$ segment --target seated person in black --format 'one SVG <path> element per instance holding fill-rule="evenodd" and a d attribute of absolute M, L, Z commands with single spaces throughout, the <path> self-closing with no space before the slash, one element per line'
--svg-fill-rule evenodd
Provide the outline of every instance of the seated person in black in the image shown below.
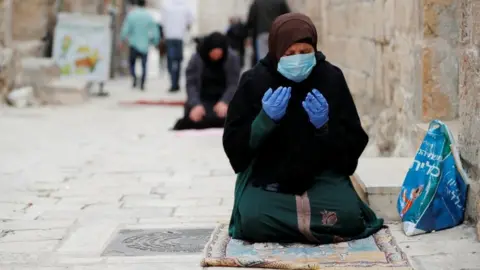
<path fill-rule="evenodd" d="M 203 39 L 197 47 L 197 51 L 191 58 L 187 67 L 186 74 L 187 102 L 184 109 L 184 117 L 175 124 L 173 130 L 219 128 L 223 127 L 229 103 L 235 93 L 241 70 L 239 57 L 233 50 L 229 49 L 228 41 L 225 35 L 215 32 Z"/>

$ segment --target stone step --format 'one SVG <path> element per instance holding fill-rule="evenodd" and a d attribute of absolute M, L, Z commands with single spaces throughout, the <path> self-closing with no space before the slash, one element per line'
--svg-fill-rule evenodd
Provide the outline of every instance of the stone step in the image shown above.
<path fill-rule="evenodd" d="M 89 83 L 85 80 L 70 78 L 58 78 L 53 80 L 43 87 L 42 92 L 46 94 L 47 102 L 48 104 L 63 105 L 73 105 L 80 104 L 84 103 L 89 100 Z"/>
<path fill-rule="evenodd" d="M 37 57 L 42 57 L 44 53 L 44 42 L 40 40 L 30 40 L 28 41 L 16 41 L 14 42 L 14 46 L 18 53 L 20 58 Z"/>
<path fill-rule="evenodd" d="M 12 88 L 14 87 L 16 75 L 19 69 L 20 63 L 18 59 L 18 56 L 15 50 L 10 48 L 5 48 L 0 45 L 0 105 L 6 101 L 6 97 Z"/>
<path fill-rule="evenodd" d="M 60 77 L 60 70 L 53 59 L 49 58 L 26 57 L 26 58 L 21 59 L 22 73 L 20 83 L 22 86 L 27 85 L 31 86 L 35 88 L 42 87 L 47 84 L 52 80 Z"/>
<path fill-rule="evenodd" d="M 355 181 L 352 181 L 356 187 L 357 193 L 360 193 L 365 199 L 378 216 L 390 222 L 400 220 L 396 207 L 397 199 L 405 177 L 413 161 L 414 157 L 402 158 L 385 158 L 360 158 L 358 166 L 354 176 Z"/>

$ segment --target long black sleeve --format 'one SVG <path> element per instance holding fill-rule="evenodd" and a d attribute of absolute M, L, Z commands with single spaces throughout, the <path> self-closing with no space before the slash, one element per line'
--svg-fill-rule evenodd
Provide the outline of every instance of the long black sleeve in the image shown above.
<path fill-rule="evenodd" d="M 257 17 L 256 11 L 257 7 L 256 6 L 256 1 L 254 1 L 250 6 L 248 14 L 248 20 L 247 18 L 246 28 L 248 31 L 248 35 L 253 37 L 256 31 L 255 32 L 256 26 L 256 15 Z"/>
<path fill-rule="evenodd" d="M 271 120 L 258 109 L 258 105 L 254 106 L 255 103 L 261 103 L 261 100 L 252 100 L 252 95 L 250 95 L 251 86 L 250 71 L 246 71 L 242 76 L 239 83 L 238 88 L 233 98 L 230 103 L 224 128 L 223 141 L 223 146 L 226 154 L 235 173 L 239 173 L 247 169 L 251 163 L 255 154 L 255 151 L 259 144 L 273 129 L 276 125 Z"/>
<path fill-rule="evenodd" d="M 352 175 L 355 171 L 357 167 L 359 158 L 363 152 L 369 140 L 368 136 L 362 127 L 358 113 L 353 99 L 342 71 L 337 67 L 338 73 L 338 95 L 337 99 L 340 103 L 336 110 L 330 112 L 330 118 L 329 123 L 335 123 L 335 130 L 328 125 L 318 131 L 317 137 L 319 141 L 316 151 L 320 151 L 328 153 L 328 161 L 321 162 L 328 162 L 330 168 L 339 173 L 346 175 Z"/>

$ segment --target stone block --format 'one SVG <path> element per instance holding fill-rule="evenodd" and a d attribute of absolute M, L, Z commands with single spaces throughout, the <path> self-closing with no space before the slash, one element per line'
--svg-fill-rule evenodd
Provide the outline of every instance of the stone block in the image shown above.
<path fill-rule="evenodd" d="M 18 52 L 20 58 L 39 57 L 43 57 L 44 51 L 44 42 L 43 42 L 39 40 L 30 40 L 28 41 L 19 41 L 15 42 L 13 46 L 15 47 Z"/>
<path fill-rule="evenodd" d="M 38 40 L 42 39 L 45 35 L 47 30 L 48 23 L 49 7 L 48 1 L 42 0 L 31 0 L 27 1 L 21 0 L 13 0 L 13 18 L 14 23 L 12 24 L 13 28 L 13 39 L 21 41 L 28 40 Z"/>
<path fill-rule="evenodd" d="M 471 1 L 467 0 L 462 0 L 461 2 L 460 0 L 457 16 L 458 16 L 459 34 L 459 40 L 460 44 L 469 44 L 472 39 L 473 29 L 472 6 Z"/>
<path fill-rule="evenodd" d="M 350 35 L 363 39 L 375 39 L 375 29 L 376 23 L 379 19 L 375 13 L 375 1 L 367 1 L 363 2 L 361 1 L 351 5 L 352 7 L 351 12 L 348 19 L 349 25 L 349 29 L 348 31 Z M 360 28 L 358 22 L 361 22 L 361 26 Z"/>
<path fill-rule="evenodd" d="M 466 251 L 462 252 L 459 252 L 443 254 L 439 254 L 420 256 L 413 256 L 410 260 L 415 269 L 422 270 L 432 269 L 439 270 L 464 269 L 477 269 L 480 264 L 480 257 L 476 251 Z"/>
<path fill-rule="evenodd" d="M 400 217 L 396 207 L 398 194 L 385 194 L 381 195 L 375 194 L 369 194 L 368 196 L 369 206 L 375 213 L 379 218 L 383 218 L 386 221 L 391 222 L 400 221 Z"/>
<path fill-rule="evenodd" d="M 480 45 L 480 2 L 476 1 L 467 1 L 472 4 L 471 5 L 471 12 L 470 16 L 471 16 L 468 21 L 471 25 L 471 29 L 466 28 L 465 32 L 466 31 L 471 30 L 470 34 L 473 42 L 473 44 L 478 45 L 476 46 Z M 467 26 L 469 25 L 468 23 Z"/>
<path fill-rule="evenodd" d="M 346 11 L 347 11 L 345 6 L 340 6 L 336 7 L 331 7 L 326 14 L 327 34 L 330 35 L 339 37 L 344 36 L 342 37 L 348 36 L 348 21 L 349 19 L 347 15 L 346 17 Z"/>
<path fill-rule="evenodd" d="M 349 70 L 344 70 L 347 82 L 351 92 L 353 96 L 362 95 L 366 92 L 367 81 L 368 75 L 365 73 L 363 73 L 353 69 L 347 69 Z"/>
<path fill-rule="evenodd" d="M 60 71 L 53 59 L 45 58 L 40 58 L 28 57 L 22 59 L 21 62 L 22 69 L 21 76 L 17 77 L 18 80 L 17 83 L 20 86 L 32 86 L 34 90 L 35 96 L 40 103 L 48 104 L 51 100 L 51 95 L 45 90 L 45 86 L 49 84 L 54 78 L 58 78 L 60 75 Z"/>
<path fill-rule="evenodd" d="M 41 253 L 52 252 L 58 244 L 60 242 L 57 240 L 50 240 L 46 241 L 37 241 L 31 242 L 33 241 L 18 242 L 0 243 L 0 253 Z"/>
<path fill-rule="evenodd" d="M 379 157 L 377 158 L 360 158 L 359 161 L 356 172 L 359 178 L 359 182 L 366 187 L 367 194 L 399 194 L 400 188 L 409 169 L 413 161 L 413 157 L 403 158 L 383 158 Z"/>
<path fill-rule="evenodd" d="M 423 116 L 424 121 L 428 121 L 432 119 L 451 120 L 455 118 L 458 114 L 458 65 L 455 50 L 445 41 L 441 39 L 437 39 L 436 41 L 431 43 L 424 48 L 422 53 L 423 67 L 423 96 L 422 100 Z"/>
<path fill-rule="evenodd" d="M 84 103 L 89 100 L 89 84 L 87 81 L 79 79 L 61 78 L 63 79 L 55 79 L 46 85 L 42 90 L 43 93 L 48 93 L 49 97 L 49 102 L 47 102 L 51 104 L 64 105 L 71 105 L 80 104 Z"/>
<path fill-rule="evenodd" d="M 16 66 L 16 61 L 14 51 L 13 49 L 0 47 L 0 103 L 3 103 L 6 96 L 10 91 L 12 89 L 15 78 Z"/>
<path fill-rule="evenodd" d="M 19 220 L 12 221 L 0 222 L 0 230 L 14 230 L 18 232 L 25 230 L 48 230 L 66 228 L 70 227 L 74 223 L 74 219 L 69 220 L 52 220 L 44 221 L 40 220 L 28 221 L 17 221 Z"/>
<path fill-rule="evenodd" d="M 424 3 L 424 11 L 423 15 L 424 21 L 424 34 L 425 38 L 432 38 L 438 35 L 438 25 L 440 24 L 439 19 L 439 14 L 445 7 L 447 5 L 451 4 L 452 0 L 425 0 Z"/>
<path fill-rule="evenodd" d="M 409 33 L 413 34 L 421 30 L 421 16 L 420 12 L 424 10 L 420 8 L 420 5 L 417 0 L 408 0 L 404 1 L 395 1 L 395 17 L 394 15 L 395 28 L 399 31 L 405 33 Z"/>
<path fill-rule="evenodd" d="M 100 255 L 118 226 L 117 221 L 98 221 L 92 220 L 88 225 L 80 226 L 73 230 L 70 235 L 60 246 L 57 251 L 60 254 L 90 255 Z"/>
<path fill-rule="evenodd" d="M 330 62 L 331 62 L 335 65 L 345 66 L 347 62 L 347 57 L 345 52 L 347 48 L 347 39 L 345 38 L 334 36 L 329 34 L 323 42 L 323 45 L 322 49 L 327 56 Z"/>
<path fill-rule="evenodd" d="M 375 30 L 376 36 L 375 34 L 377 40 L 389 40 L 394 37 L 395 27 L 395 20 L 394 22 L 395 14 L 395 6 L 396 0 L 387 0 L 383 1 L 376 1 L 376 9 L 377 9 L 376 13 L 383 13 L 383 20 L 379 20 L 379 21 Z"/>
<path fill-rule="evenodd" d="M 18 231 L 14 230 L 6 232 L 2 238 L 0 238 L 0 243 L 21 242 L 41 241 L 56 240 L 60 240 L 67 235 L 67 229 L 47 229 L 45 230 L 34 230 Z"/>
<path fill-rule="evenodd" d="M 376 44 L 372 40 L 366 39 L 352 38 L 347 41 L 346 51 L 343 52 L 346 58 L 346 65 L 350 68 L 356 70 L 357 72 L 361 72 L 371 76 L 374 74 L 375 70 Z"/>
<path fill-rule="evenodd" d="M 399 216 L 396 207 L 398 196 L 405 177 L 412 162 L 412 158 L 360 158 L 356 172 L 357 178 L 361 186 L 364 186 L 367 193 L 369 205 L 374 210 L 377 215 L 389 221 L 399 221 Z"/>
<path fill-rule="evenodd" d="M 51 80 L 60 76 L 60 70 L 54 60 L 50 58 L 46 58 L 26 57 L 21 60 L 21 64 L 26 82 L 24 83 L 34 86 L 36 82 L 40 85 L 44 85 L 50 82 Z"/>

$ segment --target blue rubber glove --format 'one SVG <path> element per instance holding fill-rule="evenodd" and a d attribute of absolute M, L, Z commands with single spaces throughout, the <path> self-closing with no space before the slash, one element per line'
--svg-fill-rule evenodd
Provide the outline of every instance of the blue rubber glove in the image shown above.
<path fill-rule="evenodd" d="M 271 88 L 267 90 L 263 97 L 262 102 L 263 109 L 268 116 L 274 121 L 279 121 L 285 115 L 291 95 L 291 87 L 279 87 L 274 92 Z"/>
<path fill-rule="evenodd" d="M 309 117 L 311 123 L 318 129 L 324 126 L 328 122 L 329 118 L 329 106 L 327 101 L 323 95 L 316 89 L 313 89 L 313 91 L 307 94 L 307 96 L 305 100 L 302 104 Z"/>

